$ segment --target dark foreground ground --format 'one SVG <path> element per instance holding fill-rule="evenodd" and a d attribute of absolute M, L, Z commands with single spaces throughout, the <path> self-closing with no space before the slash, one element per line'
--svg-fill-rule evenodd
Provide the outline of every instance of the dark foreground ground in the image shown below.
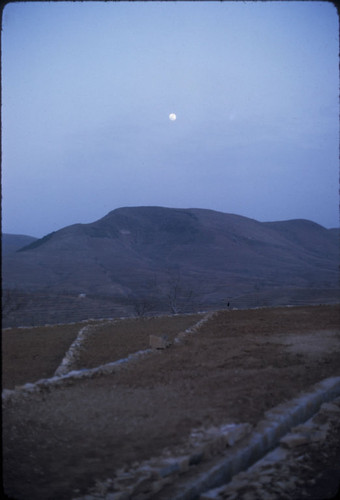
<path fill-rule="evenodd" d="M 192 429 L 197 427 L 246 422 L 255 425 L 263 416 L 265 411 L 310 389 L 312 385 L 327 377 L 340 376 L 340 314 L 338 306 L 314 306 L 308 307 L 223 311 L 219 312 L 200 328 L 198 333 L 187 336 L 183 342 L 128 365 L 116 373 L 91 379 L 75 381 L 64 387 L 26 396 L 5 404 L 3 410 L 3 472 L 4 490 L 8 497 L 25 500 L 38 499 L 68 500 L 86 493 L 96 481 L 112 477 L 116 469 L 160 455 L 164 449 L 176 448 L 186 441 Z M 311 469 L 314 477 L 330 468 L 340 457 L 339 443 L 340 429 L 334 429 L 332 441 L 323 444 L 324 456 L 311 457 Z M 136 335 L 124 335 L 124 330 L 112 328 L 112 341 L 124 346 L 125 351 L 134 352 L 140 348 L 135 339 L 141 336 L 135 322 Z M 91 364 L 91 351 L 97 357 L 96 348 L 92 341 L 83 357 L 83 363 Z M 188 327 L 188 321 L 177 330 Z M 73 330 L 69 340 L 75 336 Z M 147 337 L 147 327 L 143 334 Z"/>

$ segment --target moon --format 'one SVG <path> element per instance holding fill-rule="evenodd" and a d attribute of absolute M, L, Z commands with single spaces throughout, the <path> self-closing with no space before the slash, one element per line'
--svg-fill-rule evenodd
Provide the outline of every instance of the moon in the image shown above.
<path fill-rule="evenodd" d="M 171 113 L 169 114 L 169 118 L 171 121 L 175 121 L 176 119 L 177 118 L 175 113 Z"/>

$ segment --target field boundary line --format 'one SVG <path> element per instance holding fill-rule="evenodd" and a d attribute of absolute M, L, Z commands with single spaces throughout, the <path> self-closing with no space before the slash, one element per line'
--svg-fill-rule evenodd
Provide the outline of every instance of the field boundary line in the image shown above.
<path fill-rule="evenodd" d="M 314 385 L 310 391 L 301 394 L 292 400 L 280 404 L 265 413 L 265 418 L 258 423 L 251 434 L 236 450 L 231 452 L 208 470 L 186 484 L 181 486 L 180 492 L 171 496 L 172 500 L 193 500 L 199 498 L 203 493 L 229 483 L 235 475 L 253 465 L 278 445 L 280 439 L 288 433 L 294 427 L 305 422 L 318 412 L 322 404 L 329 402 L 340 396 L 340 377 L 330 377 Z"/>
<path fill-rule="evenodd" d="M 76 339 L 71 346 L 53 377 L 39 380 L 33 383 L 27 383 L 23 385 L 15 387 L 15 389 L 4 389 L 2 392 L 2 399 L 3 405 L 11 400 L 34 393 L 38 393 L 47 390 L 68 385 L 73 381 L 84 379 L 92 378 L 96 376 L 111 375 L 124 366 L 129 363 L 156 353 L 160 354 L 160 351 L 150 348 L 142 350 L 132 353 L 125 358 L 110 362 L 93 368 L 67 371 L 70 366 L 76 361 L 79 347 L 87 337 L 91 328 L 95 329 L 97 325 L 87 325 L 80 330 Z M 196 323 L 184 331 L 179 333 L 174 342 L 180 342 L 184 336 L 197 333 L 203 324 L 210 320 L 216 313 L 216 311 L 208 313 Z M 66 373 L 63 373 L 65 369 Z"/>
<path fill-rule="evenodd" d="M 87 340 L 100 325 L 90 325 L 85 326 L 80 329 L 75 340 L 73 342 L 64 356 L 64 357 L 58 368 L 57 368 L 53 376 L 61 376 L 65 375 L 74 369 L 79 358 L 80 351 L 82 350 L 84 342 Z"/>
<path fill-rule="evenodd" d="M 233 423 L 206 429 L 193 429 L 186 445 L 182 445 L 171 453 L 166 450 L 163 454 L 144 461 L 129 469 L 119 469 L 109 478 L 100 481 L 83 496 L 74 498 L 71 500 L 88 500 L 92 499 L 107 500 L 133 498 L 143 491 L 146 499 L 157 493 L 162 500 L 197 500 L 202 494 L 211 491 L 206 498 L 213 500 L 215 489 L 226 485 L 240 472 L 255 464 L 277 446 L 281 439 L 289 433 L 291 429 L 305 422 L 317 414 L 323 404 L 334 400 L 340 396 L 340 377 L 332 377 L 323 380 L 291 400 L 284 402 L 265 412 L 264 417 L 254 428 L 249 423 Z M 205 472 L 197 472 L 194 477 L 185 480 L 185 475 L 192 472 L 201 465 L 208 465 L 210 460 L 215 463 Z M 224 452 L 224 458 L 216 460 L 217 456 Z M 125 481 L 127 477 L 129 481 L 127 486 Z M 165 491 L 168 486 L 172 491 Z"/>

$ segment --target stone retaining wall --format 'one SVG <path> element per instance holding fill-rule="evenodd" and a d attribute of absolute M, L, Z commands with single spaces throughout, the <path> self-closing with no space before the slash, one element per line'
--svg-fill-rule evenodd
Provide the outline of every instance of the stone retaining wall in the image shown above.
<path fill-rule="evenodd" d="M 192 431 L 186 444 L 170 453 L 166 451 L 159 457 L 155 457 L 137 464 L 132 468 L 122 468 L 114 472 L 113 477 L 103 481 L 98 481 L 88 495 L 72 500 L 92 500 L 97 499 L 116 500 L 131 499 L 137 497 L 146 499 L 159 492 L 167 485 L 177 480 L 179 476 L 188 472 L 200 463 L 210 459 L 227 448 L 233 446 L 251 432 L 250 424 L 227 424 L 220 427 L 200 428 Z"/>
<path fill-rule="evenodd" d="M 340 377 L 333 377 L 324 380 L 313 387 L 311 391 L 280 405 L 265 413 L 265 419 L 259 423 L 249 437 L 230 453 L 226 453 L 224 458 L 207 472 L 198 477 L 192 482 L 181 486 L 181 491 L 171 496 L 172 500 L 191 500 L 196 499 L 204 492 L 229 482 L 233 476 L 251 466 L 279 443 L 280 439 L 290 431 L 292 427 L 297 426 L 313 416 L 320 408 L 323 403 L 331 401 L 340 395 Z"/>
<path fill-rule="evenodd" d="M 326 442 L 331 428 L 340 423 L 340 398 L 336 398 L 330 403 L 323 403 L 318 413 L 306 422 L 294 428 L 280 440 L 279 446 L 267 454 L 247 470 L 239 473 L 226 485 L 207 491 L 200 496 L 200 500 L 233 500 L 267 499 L 276 498 L 285 499 L 296 498 L 293 491 L 298 487 L 300 487 L 306 483 L 299 477 L 299 473 L 309 469 L 308 463 L 306 465 L 303 445 L 312 445 L 314 449 Z M 334 481 L 333 499 L 340 488 L 340 476 L 337 486 Z M 297 461 L 295 450 L 298 450 L 299 457 Z"/>
<path fill-rule="evenodd" d="M 155 498 L 176 500 L 208 500 L 228 498 L 223 496 L 229 482 L 235 476 L 262 458 L 281 441 L 285 447 L 291 445 L 295 434 L 286 434 L 295 426 L 304 422 L 319 410 L 322 404 L 340 396 L 340 376 L 325 380 L 314 386 L 312 390 L 265 413 L 265 418 L 254 429 L 248 424 L 228 424 L 217 427 L 196 429 L 191 432 L 187 444 L 180 448 L 166 451 L 161 456 L 152 458 L 130 469 L 124 468 L 113 472 L 112 477 L 104 481 L 97 482 L 87 495 L 72 500 L 82 500 L 146 500 Z M 225 456 L 206 472 L 197 475 L 185 484 L 185 475 L 191 473 L 205 463 L 217 458 L 221 453 Z M 168 487 L 172 488 L 171 493 L 161 491 Z M 283 451 L 278 457 L 286 456 Z"/>

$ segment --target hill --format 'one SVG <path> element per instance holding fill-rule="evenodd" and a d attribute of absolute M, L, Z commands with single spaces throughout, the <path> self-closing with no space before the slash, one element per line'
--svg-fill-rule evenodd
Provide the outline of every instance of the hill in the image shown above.
<path fill-rule="evenodd" d="M 263 223 L 242 216 L 201 209 L 174 209 L 159 207 L 133 207 L 114 210 L 96 222 L 69 226 L 50 234 L 3 258 L 3 283 L 8 303 L 21 302 L 16 311 L 27 309 L 28 295 L 31 301 L 31 312 L 37 304 L 45 301 L 44 309 L 64 310 L 60 302 L 72 304 L 71 310 L 79 312 L 84 305 L 83 318 L 89 317 L 89 308 L 94 308 L 98 314 L 111 315 L 124 314 L 143 314 L 147 312 L 183 312 L 225 306 L 247 307 L 255 305 L 272 305 L 296 303 L 334 302 L 338 300 L 338 233 L 306 220 Z M 84 299 L 80 306 L 79 297 Z"/>
<path fill-rule="evenodd" d="M 26 235 L 22 235 L 12 234 L 3 233 L 1 240 L 2 250 L 2 254 L 5 255 L 15 252 L 21 248 L 26 246 L 34 242 L 37 238 L 30 236 Z"/>

